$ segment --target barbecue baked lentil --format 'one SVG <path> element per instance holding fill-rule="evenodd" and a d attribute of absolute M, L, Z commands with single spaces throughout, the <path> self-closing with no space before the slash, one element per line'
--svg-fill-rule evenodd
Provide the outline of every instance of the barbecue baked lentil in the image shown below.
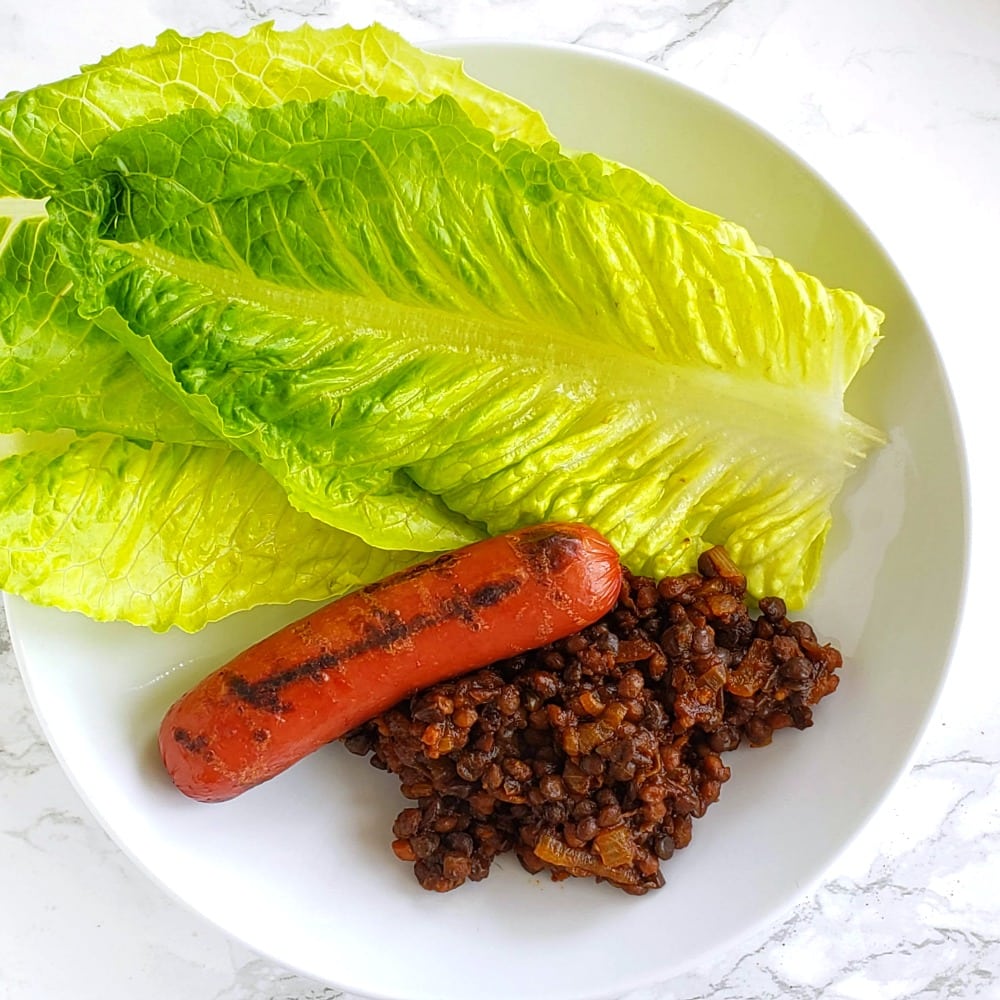
<path fill-rule="evenodd" d="M 530 873 L 549 870 L 553 879 L 590 875 L 636 895 L 665 884 L 659 865 L 690 842 L 693 820 L 703 815 L 731 774 L 721 755 L 745 743 L 755 748 L 770 743 L 775 729 L 811 726 L 813 705 L 837 687 L 841 655 L 832 646 L 819 643 L 810 625 L 788 619 L 780 598 L 762 598 L 756 619 L 748 608 L 745 579 L 720 547 L 702 554 L 697 572 L 655 581 L 626 573 L 618 605 L 598 623 L 568 638 L 420 692 L 345 737 L 351 752 L 371 755 L 371 765 L 398 775 L 404 796 L 416 803 L 399 814 L 393 827 L 395 855 L 411 863 L 422 887 L 442 892 L 486 877 L 495 856 L 512 850 Z"/>

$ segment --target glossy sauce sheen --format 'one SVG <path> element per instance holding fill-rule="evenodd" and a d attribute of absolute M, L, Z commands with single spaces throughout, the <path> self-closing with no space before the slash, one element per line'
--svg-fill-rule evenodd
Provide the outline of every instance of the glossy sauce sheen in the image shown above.
<path fill-rule="evenodd" d="M 202 801 L 224 801 L 268 779 L 419 689 L 570 635 L 600 618 L 616 603 L 623 573 L 616 552 L 602 536 L 584 525 L 550 523 L 482 541 L 418 565 L 338 600 L 262 640 L 213 673 L 173 705 L 160 725 L 159 746 L 166 768 L 180 791 Z"/>

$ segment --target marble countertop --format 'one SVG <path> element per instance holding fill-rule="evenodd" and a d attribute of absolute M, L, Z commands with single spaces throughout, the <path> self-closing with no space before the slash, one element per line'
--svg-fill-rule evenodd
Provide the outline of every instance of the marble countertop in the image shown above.
<path fill-rule="evenodd" d="M 820 171 L 860 214 L 896 261 L 927 317 L 955 392 L 970 457 L 974 537 L 966 610 L 947 685 L 913 762 L 876 817 L 831 868 L 819 887 L 773 924 L 679 978 L 630 995 L 630 1000 L 817 998 L 836 1000 L 1000 996 L 1000 678 L 987 599 L 996 583 L 998 491 L 991 471 L 996 455 L 999 314 L 994 301 L 1000 260 L 1000 3 L 996 0 L 777 0 L 578 1 L 572 5 L 511 0 L 331 2 L 324 0 L 115 0 L 83 8 L 67 0 L 8 0 L 0 6 L 0 91 L 23 88 L 67 73 L 120 45 L 147 41 L 168 25 L 189 34 L 212 28 L 239 30 L 273 16 L 282 25 L 382 21 L 416 42 L 471 36 L 552 39 L 616 51 L 647 61 L 742 112 L 782 140 Z M 122 854 L 94 820 L 55 762 L 25 695 L 4 623 L 0 620 L 0 993 L 4 1000 L 122 1000 L 140 995 L 149 1000 L 326 1000 L 343 995 L 257 956 L 164 894 Z"/>

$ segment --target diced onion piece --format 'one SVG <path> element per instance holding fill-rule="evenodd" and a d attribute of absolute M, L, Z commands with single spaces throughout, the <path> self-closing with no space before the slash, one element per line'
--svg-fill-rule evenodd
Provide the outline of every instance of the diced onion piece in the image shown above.
<path fill-rule="evenodd" d="M 618 869 L 631 866 L 634 859 L 634 844 L 624 824 L 620 824 L 612 828 L 601 831 L 594 839 L 594 845 L 603 863 L 610 868 Z"/>
<path fill-rule="evenodd" d="M 639 880 L 638 874 L 630 868 L 618 868 L 607 865 L 601 859 L 582 849 L 571 848 L 547 830 L 541 834 L 534 849 L 536 856 L 550 865 L 562 869 L 575 876 L 594 876 L 601 877 L 620 884 L 636 884 Z"/>

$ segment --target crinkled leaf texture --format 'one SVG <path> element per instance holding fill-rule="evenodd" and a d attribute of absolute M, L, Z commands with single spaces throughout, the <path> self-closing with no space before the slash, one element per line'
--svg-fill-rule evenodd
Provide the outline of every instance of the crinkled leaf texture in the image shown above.
<path fill-rule="evenodd" d="M 98 620 L 124 620 L 160 631 L 174 625 L 191 632 L 218 618 L 256 605 L 330 599 L 417 561 L 414 553 L 373 550 L 356 536 L 345 534 L 291 508 L 281 488 L 259 466 L 235 450 L 163 443 L 141 444 L 110 435 L 93 435 L 81 438 L 51 437 L 27 451 L 18 451 L 0 460 L 0 586 L 39 604 L 80 611 Z"/>
<path fill-rule="evenodd" d="M 756 254 L 622 191 L 620 176 L 600 160 L 565 156 L 554 142 L 534 147 L 480 130 L 452 99 L 406 105 L 347 92 L 322 101 L 259 109 L 195 110 L 114 134 L 66 174 L 50 208 L 55 239 L 76 280 L 83 313 L 108 328 L 167 392 L 208 428 L 261 463 L 282 484 L 294 505 L 377 546 L 433 551 L 526 522 L 554 518 L 586 521 L 606 534 L 635 571 L 660 575 L 688 568 L 705 545 L 726 544 L 756 593 L 777 592 L 799 605 L 815 581 L 833 499 L 875 435 L 843 411 L 843 391 L 874 348 L 882 315 L 849 292 L 831 290 L 781 261 Z"/>
<path fill-rule="evenodd" d="M 72 284 L 73 275 L 60 261 L 47 237 L 48 221 L 41 202 L 0 198 L 0 434 L 16 431 L 51 431 L 66 428 L 82 431 L 106 431 L 144 440 L 159 440 L 220 445 L 219 440 L 179 405 L 152 385 L 121 344 L 79 314 Z"/>

